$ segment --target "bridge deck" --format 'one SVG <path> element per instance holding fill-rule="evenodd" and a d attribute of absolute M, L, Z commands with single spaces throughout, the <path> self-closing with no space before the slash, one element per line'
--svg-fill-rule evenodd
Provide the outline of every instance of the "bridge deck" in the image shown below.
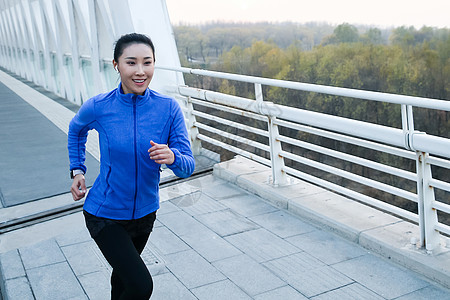
<path fill-rule="evenodd" d="M 397 226 L 415 230 L 396 218 L 368 208 L 337 195 L 300 181 L 295 181 L 283 188 L 272 188 L 267 182 L 269 171 L 263 167 L 241 158 L 215 165 L 213 175 L 198 176 L 186 181 L 161 188 L 161 204 L 154 230 L 143 256 L 153 275 L 155 286 L 153 299 L 450 299 L 450 290 L 437 282 L 448 283 L 449 261 L 448 251 L 429 256 L 405 242 L 403 236 L 395 236 Z M 84 227 L 82 213 L 76 213 L 2 234 L 0 242 L 0 271 L 2 294 L 9 299 L 107 299 L 109 295 L 109 278 L 110 269 Z M 70 203 L 70 195 L 66 193 L 16 206 L 0 209 L 0 223 L 61 203 Z M 394 260 L 416 269 L 426 265 L 428 278 L 398 264 Z M 374 249 L 379 253 L 391 256 L 391 260 L 376 254 L 361 245 Z M 7 114 L 6 109 L 12 106 L 1 106 L 2 114 Z M 28 87 L 17 83 L 22 91 Z"/>

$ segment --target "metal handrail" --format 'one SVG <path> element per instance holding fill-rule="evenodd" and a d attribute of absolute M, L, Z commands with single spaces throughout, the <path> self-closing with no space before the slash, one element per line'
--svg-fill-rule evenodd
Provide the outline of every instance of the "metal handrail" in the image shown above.
<path fill-rule="evenodd" d="M 164 70 L 173 71 L 217 78 L 264 85 L 319 93 L 368 100 L 398 104 L 410 105 L 418 107 L 440 110 L 450 111 L 450 102 L 445 100 L 418 97 L 369 91 L 327 86 L 314 84 L 296 82 L 274 79 L 257 77 L 253 76 L 234 74 L 206 70 L 181 67 L 173 67 L 159 65 L 155 68 Z"/>
<path fill-rule="evenodd" d="M 256 113 L 271 117 L 275 117 L 328 130 L 366 139 L 397 147 L 405 147 L 404 140 L 404 131 L 400 129 L 390 127 L 321 113 L 290 107 L 275 104 L 268 102 L 263 102 L 262 105 L 256 101 L 241 97 L 224 94 L 217 92 L 182 86 L 178 90 L 180 94 L 189 97 L 205 100 L 224 105 L 228 105 Z M 450 159 L 450 139 L 416 132 L 412 132 L 410 137 L 412 149 L 445 157 Z"/>

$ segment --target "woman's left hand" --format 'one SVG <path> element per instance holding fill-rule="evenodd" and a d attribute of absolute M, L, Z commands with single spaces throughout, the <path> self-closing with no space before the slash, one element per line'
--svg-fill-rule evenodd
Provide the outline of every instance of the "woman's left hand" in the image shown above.
<path fill-rule="evenodd" d="M 154 160 L 156 163 L 161 164 L 165 164 L 169 165 L 173 163 L 175 159 L 174 153 L 172 151 L 166 144 L 158 144 L 152 141 L 150 141 L 151 147 L 148 151 L 149 153 L 150 159 Z"/>

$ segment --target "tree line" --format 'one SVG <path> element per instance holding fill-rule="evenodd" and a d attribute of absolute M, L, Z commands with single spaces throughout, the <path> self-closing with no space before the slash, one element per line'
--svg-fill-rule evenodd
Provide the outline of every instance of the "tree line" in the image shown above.
<path fill-rule="evenodd" d="M 211 23 L 200 26 L 178 26 L 174 28 L 179 53 L 183 66 L 293 81 L 423 97 L 450 100 L 450 30 L 426 27 L 417 30 L 413 27 L 402 27 L 381 30 L 377 28 L 359 27 L 346 23 L 339 25 L 333 29 L 330 25 L 313 23 L 301 25 L 293 23 L 272 24 L 268 23 L 246 24 L 233 24 Z M 306 93 L 270 87 L 263 90 L 266 99 L 275 103 L 314 110 L 341 116 L 369 121 L 392 126 L 400 126 L 398 115 L 399 107 L 394 108 L 390 105 L 311 93 Z M 436 111 L 423 111 L 419 109 L 417 113 L 418 130 L 450 138 L 450 121 L 448 113 Z M 254 97 L 254 86 L 243 83 L 230 83 L 225 80 L 212 80 L 205 83 L 203 78 L 187 77 L 188 84 L 247 97 Z"/>

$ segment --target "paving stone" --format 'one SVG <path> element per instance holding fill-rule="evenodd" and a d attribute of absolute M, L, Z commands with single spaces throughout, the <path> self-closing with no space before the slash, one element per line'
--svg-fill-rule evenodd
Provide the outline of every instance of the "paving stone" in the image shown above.
<path fill-rule="evenodd" d="M 185 184 L 181 183 L 183 184 L 177 184 L 166 187 L 160 190 L 159 194 L 160 196 L 160 201 L 162 202 L 170 200 L 176 198 L 194 193 L 200 192 L 200 188 L 196 186 L 189 184 Z"/>
<path fill-rule="evenodd" d="M 191 234 L 201 234 L 206 231 L 207 232 L 211 230 L 202 224 L 191 216 L 186 213 L 182 211 L 178 211 L 171 213 L 158 216 L 160 221 L 163 224 L 175 234 L 180 237 Z"/>
<path fill-rule="evenodd" d="M 257 229 L 255 230 L 249 231 L 226 237 L 224 238 L 233 245 L 257 261 L 262 262 L 271 260 L 289 255 L 300 252 L 300 249 L 292 245 L 265 229 Z"/>
<path fill-rule="evenodd" d="M 176 206 L 169 201 L 165 201 L 160 203 L 160 207 L 157 212 L 157 218 L 161 216 L 162 215 L 175 212 L 178 211 L 182 210 Z"/>
<path fill-rule="evenodd" d="M 62 252 L 57 243 L 55 239 L 50 239 L 36 244 L 19 249 L 19 252 L 21 256 L 24 266 L 26 270 L 47 265 L 62 262 L 66 260 Z"/>
<path fill-rule="evenodd" d="M 189 249 L 188 251 L 180 252 L 166 256 L 168 261 L 167 268 L 189 289 L 201 286 L 226 279 L 223 274 L 222 274 L 207 261 L 194 251 Z"/>
<path fill-rule="evenodd" d="M 159 192 L 160 198 L 160 202 L 164 202 L 186 195 L 194 193 L 201 192 L 203 188 L 202 186 L 208 186 L 210 182 L 212 185 L 224 183 L 224 181 L 220 179 L 215 178 L 211 175 L 207 176 L 203 176 L 195 179 L 189 178 L 189 180 L 179 183 L 171 185 L 161 188 Z M 195 156 L 196 163 L 197 165 L 197 160 L 198 156 Z M 205 181 L 205 184 L 202 184 L 201 180 Z M 196 164 L 196 170 L 199 168 Z M 175 174 L 173 177 L 175 178 Z"/>
<path fill-rule="evenodd" d="M 298 271 L 306 271 L 323 267 L 325 264 L 321 261 L 309 254 L 305 252 L 301 252 L 295 254 L 276 259 L 263 263 L 263 265 L 272 271 L 276 274 L 281 278 L 286 279 L 290 277 L 295 275 Z"/>
<path fill-rule="evenodd" d="M 414 300 L 433 299 L 446 300 L 450 300 L 450 292 L 440 287 L 434 286 L 428 286 L 426 287 L 418 290 L 395 299 L 398 300 Z"/>
<path fill-rule="evenodd" d="M 90 300 L 100 300 L 109 299 L 111 290 L 110 285 L 110 272 L 104 268 L 103 270 L 83 275 L 77 277 L 87 295 Z"/>
<path fill-rule="evenodd" d="M 196 234 L 191 234 L 181 237 L 185 242 L 208 261 L 211 262 L 241 254 L 242 252 L 218 235 L 212 231 L 208 232 L 204 232 L 202 235 Z"/>
<path fill-rule="evenodd" d="M 268 167 L 264 165 L 238 155 L 233 158 L 233 159 L 221 162 L 214 165 L 213 174 L 216 176 L 224 179 L 234 183 L 241 177 L 247 174 L 256 174 L 267 171 Z"/>
<path fill-rule="evenodd" d="M 266 203 L 260 198 L 253 195 L 248 194 L 244 195 L 239 195 L 228 199 L 220 200 L 221 203 L 237 212 L 245 217 L 250 217 L 272 212 L 279 210 L 275 207 Z"/>
<path fill-rule="evenodd" d="M 230 209 L 224 210 L 194 217 L 201 222 L 206 226 L 211 229 L 215 232 L 220 236 L 224 237 L 230 235 L 239 233 L 260 228 L 260 226 L 248 219 L 238 214 Z"/>
<path fill-rule="evenodd" d="M 270 261 L 263 264 L 265 266 L 296 289 L 306 296 L 309 297 L 352 283 L 352 280 L 334 269 L 325 265 L 319 260 L 304 252 Z"/>
<path fill-rule="evenodd" d="M 285 240 L 287 241 L 329 265 L 344 261 L 350 259 L 367 254 L 367 250 L 366 250 L 354 243 L 348 241 L 334 234 L 320 230 L 288 238 Z"/>
<path fill-rule="evenodd" d="M 310 297 L 329 291 L 342 287 L 349 284 L 353 283 L 353 280 L 340 273 L 331 267 L 325 266 L 320 268 L 303 271 L 297 270 L 297 272 L 288 278 L 286 278 L 287 282 L 293 287 L 304 295 Z"/>
<path fill-rule="evenodd" d="M 276 299 L 291 300 L 304 300 L 308 299 L 299 292 L 290 286 L 285 286 L 262 294 L 261 294 L 254 297 L 255 300 L 272 300 Z"/>
<path fill-rule="evenodd" d="M 169 271 L 166 268 L 167 263 L 162 254 L 156 246 L 150 241 L 149 240 L 141 254 L 142 258 L 149 271 L 152 276 L 158 275 Z"/>
<path fill-rule="evenodd" d="M 203 193 L 217 200 L 221 200 L 226 199 L 233 198 L 244 195 L 248 195 L 248 193 L 244 190 L 236 186 L 226 182 L 218 185 L 206 186 L 202 187 L 202 193 Z"/>
<path fill-rule="evenodd" d="M 154 228 L 163 227 L 164 226 L 157 218 L 154 223 L 153 229 Z"/>
<path fill-rule="evenodd" d="M 228 280 L 218 282 L 214 283 L 208 285 L 193 289 L 190 291 L 200 300 L 208 300 L 212 299 L 217 300 L 227 300 L 231 299 L 236 300 L 249 300 L 253 299 L 249 296 L 233 283 Z"/>
<path fill-rule="evenodd" d="M 5 285 L 6 296 L 7 294 L 8 296 L 8 300 L 33 300 L 35 299 L 32 292 L 28 281 L 26 277 L 17 277 L 17 278 L 6 280 Z M 0 293 L 0 297 L 1 299 L 1 295 Z"/>
<path fill-rule="evenodd" d="M 289 213 L 285 211 L 277 211 L 270 213 L 252 217 L 250 219 L 261 226 L 267 229 L 273 233 L 283 238 L 285 238 L 317 230 L 317 228 L 300 220 L 300 219 L 293 216 Z"/>
<path fill-rule="evenodd" d="M 6 280 L 19 277 L 26 276 L 25 271 L 18 250 L 13 250 L 8 252 L 0 254 L 0 267 L 1 265 L 0 273 L 1 279 Z"/>
<path fill-rule="evenodd" d="M 214 166 L 212 165 L 220 160 L 220 155 L 211 152 L 212 155 L 210 156 L 205 156 L 203 151 L 201 151 L 200 155 L 196 155 L 195 159 L 196 161 L 196 169 L 202 170 L 209 169 Z"/>
<path fill-rule="evenodd" d="M 333 290 L 311 298 L 311 299 L 316 300 L 331 300 L 338 299 L 359 300 L 363 299 L 366 300 L 381 300 L 385 299 L 372 291 L 368 289 L 357 283 L 351 284 L 338 289 Z M 438 299 L 437 297 L 433 299 Z"/>
<path fill-rule="evenodd" d="M 105 257 L 103 255 L 101 251 L 98 247 L 99 246 L 94 246 L 89 250 L 91 250 L 93 254 L 92 256 L 97 258 L 99 265 L 100 263 L 100 268 L 95 270 L 96 271 L 100 271 L 104 269 L 105 269 L 110 273 L 112 272 L 112 268 L 109 264 Z"/>
<path fill-rule="evenodd" d="M 151 234 L 150 238 L 153 244 L 155 244 L 160 251 L 164 255 L 175 253 L 177 252 L 189 250 L 191 248 L 187 244 L 172 232 L 162 225 L 161 227 L 154 228 Z"/>
<path fill-rule="evenodd" d="M 195 187 L 202 191 L 213 188 L 220 185 L 226 184 L 228 183 L 224 180 L 219 178 L 213 175 L 209 175 L 200 177 L 192 179 L 191 179 L 182 183 L 182 185 L 187 185 Z"/>
<path fill-rule="evenodd" d="M 83 228 L 83 229 L 77 232 L 70 234 L 64 234 L 57 237 L 56 238 L 57 244 L 61 247 L 79 243 L 87 242 L 88 241 L 92 241 L 92 239 L 86 227 Z"/>
<path fill-rule="evenodd" d="M 156 276 L 153 277 L 154 288 L 152 296 L 151 295 L 151 300 L 168 300 L 172 299 L 177 300 L 177 299 L 188 300 L 196 300 L 197 298 L 176 278 L 171 272 Z"/>
<path fill-rule="evenodd" d="M 386 298 L 392 299 L 416 291 L 429 285 L 426 281 L 420 278 L 415 274 L 389 262 L 379 257 L 372 255 L 365 255 L 333 265 L 333 268 L 348 276 L 369 289 Z"/>
<path fill-rule="evenodd" d="M 202 193 L 201 191 L 196 191 L 198 192 L 193 193 L 170 200 L 173 204 L 180 208 L 184 211 L 192 216 L 194 216 L 209 213 L 226 209 L 226 207 L 219 202 Z"/>
<path fill-rule="evenodd" d="M 166 266 L 166 262 L 163 256 L 154 244 L 150 241 L 148 241 L 141 255 L 143 261 L 149 270 L 151 275 L 156 275 L 161 274 L 167 272 Z M 86 274 L 86 270 L 94 272 L 101 271 L 105 270 L 110 273 L 112 272 L 112 267 L 111 267 L 99 248 L 94 244 L 89 247 L 88 255 L 92 257 L 90 259 L 94 260 L 91 267 L 87 266 L 82 266 L 82 273 Z"/>
<path fill-rule="evenodd" d="M 287 284 L 278 277 L 248 256 L 246 255 L 241 255 L 218 261 L 212 264 L 216 267 L 224 274 L 235 284 L 245 292 L 251 296 L 253 296 L 278 288 L 286 285 Z"/>
<path fill-rule="evenodd" d="M 63 262 L 31 269 L 26 271 L 32 288 L 32 289 L 37 300 L 60 299 L 86 299 L 86 296 L 79 282 L 67 263 Z"/>
<path fill-rule="evenodd" d="M 99 259 L 98 255 L 97 246 L 93 240 L 87 242 L 66 246 L 61 248 L 70 266 L 73 270 L 76 275 L 81 275 L 101 271 L 99 270 L 105 269 L 104 263 Z"/>

